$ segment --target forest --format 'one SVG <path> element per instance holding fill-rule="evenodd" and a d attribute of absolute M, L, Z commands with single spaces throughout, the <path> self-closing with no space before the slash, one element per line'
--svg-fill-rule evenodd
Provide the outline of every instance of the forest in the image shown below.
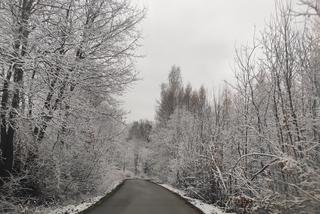
<path fill-rule="evenodd" d="M 113 178 L 107 175 L 115 171 L 112 164 L 116 158 L 118 149 L 116 138 L 123 132 L 124 126 L 123 117 L 124 113 L 115 97 L 121 95 L 130 84 L 136 80 L 137 73 L 134 67 L 135 52 L 141 35 L 136 25 L 143 19 L 145 12 L 131 5 L 129 1 L 107 0 L 0 0 L 0 63 L 1 111 L 0 190 L 0 212 L 22 213 L 21 206 L 48 206 L 68 200 L 84 199 L 84 195 L 93 195 L 107 187 L 117 174 L 113 173 Z"/>
<path fill-rule="evenodd" d="M 211 91 L 203 87 L 197 88 L 183 82 L 183 70 L 178 66 L 172 66 L 166 82 L 161 85 L 154 121 L 142 120 L 128 124 L 119 99 L 127 90 L 130 85 L 139 79 L 135 66 L 135 61 L 141 40 L 140 22 L 144 19 L 146 11 L 135 6 L 128 0 L 1 0 L 0 5 L 0 125 L 0 213 L 36 213 L 38 209 L 77 202 L 103 194 L 115 181 L 131 177 L 147 178 L 167 183 L 187 192 L 189 196 L 223 208 L 226 212 L 249 213 L 318 213 L 320 209 L 320 44 L 319 40 L 320 6 L 318 0 L 302 0 L 297 4 L 277 0 L 275 12 L 262 31 L 254 35 L 251 43 L 235 48 L 234 83 L 225 83 L 223 89 Z"/>

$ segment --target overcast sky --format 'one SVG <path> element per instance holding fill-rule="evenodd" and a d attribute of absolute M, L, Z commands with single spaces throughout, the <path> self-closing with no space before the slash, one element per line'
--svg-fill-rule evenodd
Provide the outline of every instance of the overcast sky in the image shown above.
<path fill-rule="evenodd" d="M 123 98 L 125 110 L 130 112 L 127 117 L 128 122 L 141 119 L 146 119 L 153 120 L 157 101 L 160 94 L 160 84 L 167 80 L 168 73 L 172 65 L 180 66 L 184 83 L 190 82 L 194 88 L 199 88 L 202 84 L 209 90 L 218 90 L 223 84 L 224 80 L 232 81 L 233 77 L 233 73 L 232 69 L 234 54 L 234 48 L 242 44 L 251 43 L 255 27 L 259 32 L 263 29 L 271 14 L 274 10 L 274 0 L 131 0 L 147 8 L 147 16 L 141 25 L 144 38 L 141 42 L 142 47 L 139 52 L 146 57 L 137 60 L 137 68 L 140 73 L 141 80 L 136 83 Z"/>

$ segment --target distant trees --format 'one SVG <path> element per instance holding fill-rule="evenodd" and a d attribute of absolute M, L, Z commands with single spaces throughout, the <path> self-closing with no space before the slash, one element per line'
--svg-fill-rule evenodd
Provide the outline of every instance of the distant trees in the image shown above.
<path fill-rule="evenodd" d="M 209 141 L 211 141 L 211 137 L 209 133 L 211 131 L 209 122 L 212 118 L 208 117 L 211 113 L 212 109 L 208 101 L 206 90 L 202 87 L 198 90 L 193 90 L 189 83 L 184 89 L 182 82 L 179 69 L 179 81 L 171 81 L 176 71 L 174 68 L 170 72 L 168 78 L 169 85 L 173 85 L 172 82 L 179 82 L 178 87 L 169 87 L 162 91 L 161 97 L 158 108 L 155 127 L 152 136 L 152 145 L 158 153 L 154 156 L 156 160 L 151 174 L 155 174 L 164 180 L 171 182 L 176 182 L 183 187 L 193 186 L 197 188 L 202 188 L 200 184 L 206 181 L 210 173 L 208 175 L 209 167 L 209 162 L 204 156 L 209 150 Z M 175 94 L 171 100 L 175 104 L 171 105 L 171 111 L 160 111 L 165 106 L 170 106 L 168 99 L 164 95 L 171 94 Z M 207 192 L 211 189 L 203 190 Z"/>
<path fill-rule="evenodd" d="M 150 136 L 152 131 L 153 125 L 150 121 L 146 120 L 141 120 L 139 121 L 135 121 L 130 127 L 128 131 L 127 143 L 126 147 L 130 150 L 127 155 L 132 159 L 128 164 L 130 169 L 130 165 L 132 165 L 135 175 L 140 174 L 148 174 L 150 166 L 152 165 L 151 161 L 152 157 L 150 156 L 151 152 L 149 146 L 150 140 Z M 124 166 L 128 165 L 126 164 L 127 160 L 125 158 L 124 162 Z"/>
<path fill-rule="evenodd" d="M 189 84 L 184 88 L 181 75 L 181 71 L 179 67 L 173 66 L 170 71 L 168 77 L 168 83 L 163 83 L 161 86 L 161 94 L 159 102 L 158 100 L 158 105 L 156 115 L 156 121 L 158 125 L 165 124 L 169 120 L 171 116 L 177 108 L 185 109 L 189 111 L 196 112 L 202 111 L 206 104 L 206 91 L 202 86 L 199 91 L 193 90 L 191 85 Z"/>
<path fill-rule="evenodd" d="M 135 121 L 129 130 L 128 139 L 136 139 L 141 140 L 147 142 L 151 141 L 150 140 L 150 136 L 152 129 L 152 124 L 150 121 L 144 120 L 146 121 L 140 120 L 142 121 Z"/>
<path fill-rule="evenodd" d="M 168 82 L 166 85 L 164 82 L 161 86 L 161 99 L 160 97 L 159 105 L 157 111 L 157 121 L 164 124 L 166 123 L 170 116 L 174 111 L 176 107 L 179 103 L 181 95 L 181 89 L 182 85 L 181 72 L 179 67 L 173 66 L 170 73 L 169 74 L 168 78 Z"/>

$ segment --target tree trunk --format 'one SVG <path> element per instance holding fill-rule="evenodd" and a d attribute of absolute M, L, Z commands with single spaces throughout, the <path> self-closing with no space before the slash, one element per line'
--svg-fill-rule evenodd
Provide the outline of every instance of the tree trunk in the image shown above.
<path fill-rule="evenodd" d="M 9 69 L 5 80 L 3 86 L 2 98 L 1 103 L 1 132 L 0 134 L 2 155 L 0 163 L 0 177 L 5 177 L 12 173 L 13 167 L 14 158 L 13 147 L 15 131 L 16 116 L 18 112 L 21 98 L 20 96 L 20 92 L 23 80 L 23 58 L 26 54 L 28 39 L 30 32 L 27 28 L 29 20 L 33 6 L 34 0 L 23 0 L 17 7 L 18 13 L 11 13 L 17 21 L 18 26 L 16 30 L 16 39 L 13 46 L 14 50 L 13 57 L 11 61 L 11 65 Z M 12 102 L 11 103 L 11 108 L 8 121 L 6 120 L 9 100 L 9 85 L 12 73 L 13 70 L 13 80 L 15 84 L 14 86 Z"/>

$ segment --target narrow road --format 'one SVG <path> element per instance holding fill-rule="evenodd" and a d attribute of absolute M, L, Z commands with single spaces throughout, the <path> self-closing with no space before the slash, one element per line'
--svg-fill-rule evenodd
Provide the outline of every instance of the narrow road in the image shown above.
<path fill-rule="evenodd" d="M 162 187 L 144 180 L 127 180 L 121 187 L 121 188 L 110 197 L 100 204 L 84 213 L 88 214 L 201 214 L 198 210 L 188 204 L 178 196 L 165 189 Z"/>

